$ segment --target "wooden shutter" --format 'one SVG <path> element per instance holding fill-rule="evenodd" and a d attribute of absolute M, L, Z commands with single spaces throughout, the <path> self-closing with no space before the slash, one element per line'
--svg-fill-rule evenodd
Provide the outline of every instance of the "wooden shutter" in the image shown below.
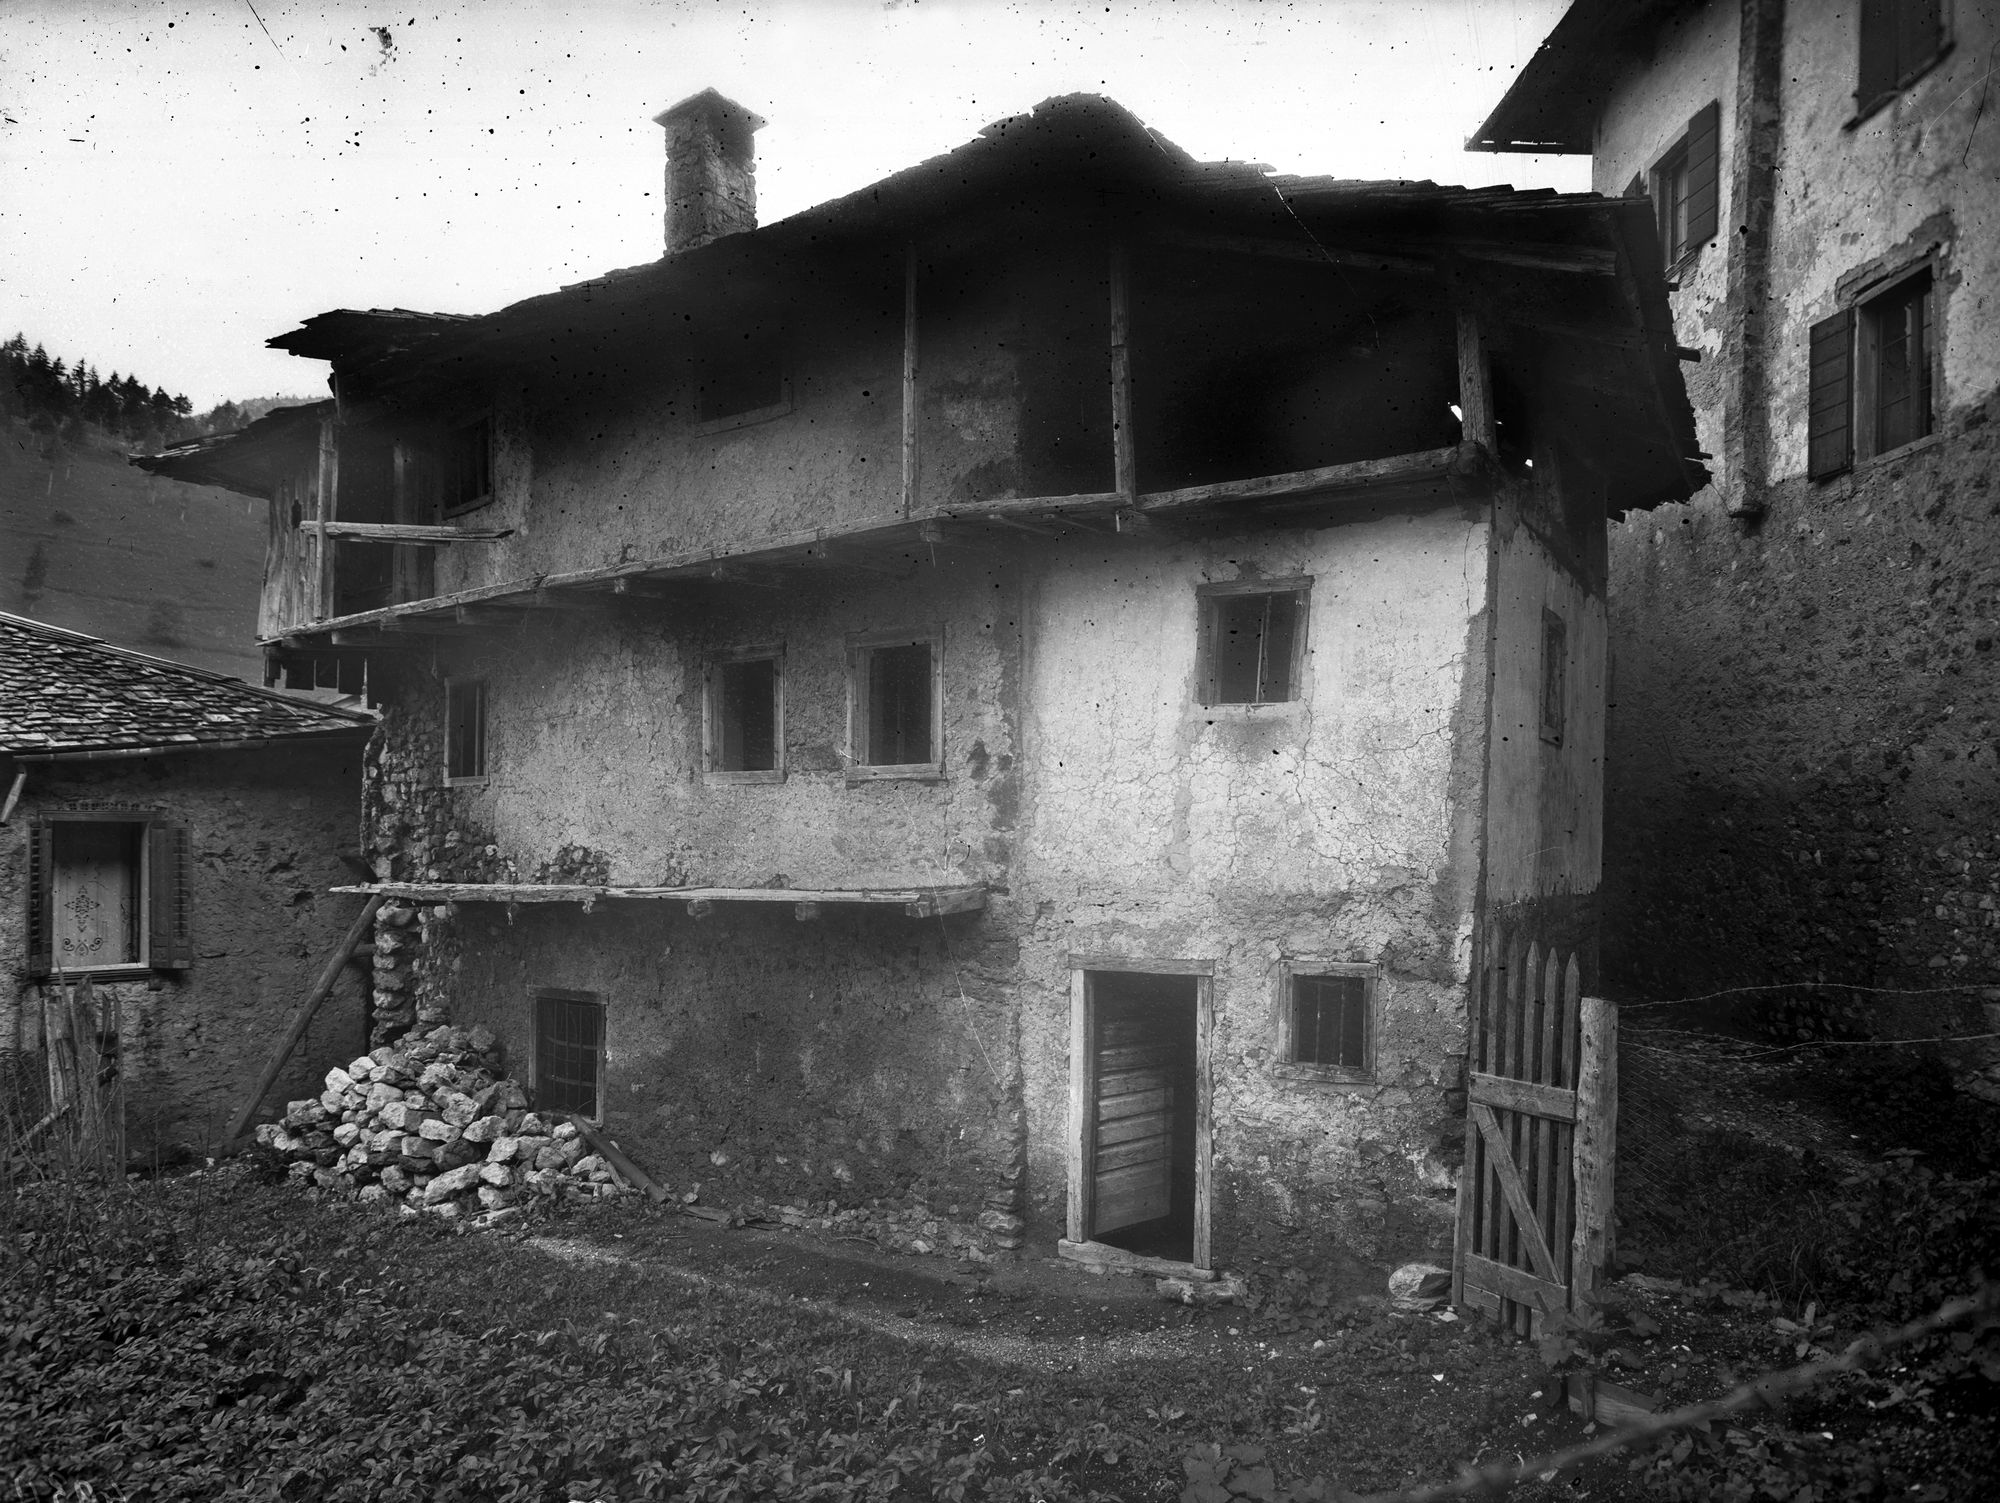
<path fill-rule="evenodd" d="M 1899 86 L 1911 80 L 1915 73 L 1936 55 L 1942 39 L 1942 21 L 1940 0 L 1903 0 L 1895 6 L 1897 27 L 1894 86 Z"/>
<path fill-rule="evenodd" d="M 52 949 L 53 825 L 37 819 L 29 826 L 29 863 L 27 921 L 27 957 L 30 976 L 46 977 L 52 970 Z"/>
<path fill-rule="evenodd" d="M 1812 326 L 1809 338 L 1810 383 L 1809 387 L 1808 474 L 1813 479 L 1826 479 L 1847 469 L 1852 462 L 1853 310 L 1846 308 Z"/>
<path fill-rule="evenodd" d="M 160 820 L 149 823 L 146 830 L 148 887 L 148 965 L 159 970 L 183 970 L 191 967 L 193 959 L 191 928 L 191 843 L 186 825 Z"/>
<path fill-rule="evenodd" d="M 1857 107 L 1864 109 L 1895 88 L 1898 74 L 1897 43 L 1899 0 L 1862 0 L 1859 45 L 1859 66 L 1855 95 Z"/>
<path fill-rule="evenodd" d="M 1712 101 L 1691 117 L 1686 141 L 1686 249 L 1691 250 L 1713 239 L 1717 233 L 1719 212 L 1719 102 Z"/>

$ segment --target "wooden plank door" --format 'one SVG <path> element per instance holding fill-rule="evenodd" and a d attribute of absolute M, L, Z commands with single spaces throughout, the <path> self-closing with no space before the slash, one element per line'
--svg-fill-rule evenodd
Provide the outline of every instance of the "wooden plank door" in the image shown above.
<path fill-rule="evenodd" d="M 1582 999 L 1577 958 L 1509 936 L 1500 925 L 1488 924 L 1475 984 L 1468 1045 L 1468 1112 L 1456 1242 L 1455 1299 L 1524 1334 L 1539 1334 L 1547 1315 L 1571 1307 L 1574 1287 L 1592 1283 L 1607 1252 L 1610 1209 L 1603 1166 L 1608 1160 L 1613 1098 L 1600 1088 L 1608 1050 L 1615 1048 L 1615 1015 L 1596 999 Z M 1582 1027 L 1586 1011 L 1594 1026 Z"/>
<path fill-rule="evenodd" d="M 1167 1216 L 1172 1206 L 1175 1112 L 1184 1106 L 1178 1098 L 1176 1045 L 1148 1020 L 1142 1005 L 1112 1002 L 1097 1010 L 1093 1069 L 1092 1237 Z"/>

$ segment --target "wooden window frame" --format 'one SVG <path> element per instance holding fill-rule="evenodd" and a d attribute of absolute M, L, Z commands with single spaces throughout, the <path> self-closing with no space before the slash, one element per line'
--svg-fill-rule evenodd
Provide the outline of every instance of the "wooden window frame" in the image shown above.
<path fill-rule="evenodd" d="M 1271 1072 L 1281 1079 L 1301 1083 L 1334 1086 L 1373 1086 L 1378 1084 L 1378 1045 L 1380 1029 L 1380 964 L 1309 957 L 1288 957 L 1273 966 L 1274 1055 Z M 1362 978 L 1364 985 L 1364 1064 L 1360 1069 L 1303 1062 L 1295 1060 L 1295 981 L 1300 978 L 1335 976 Z"/>
<path fill-rule="evenodd" d="M 1669 269 L 1676 266 L 1689 255 L 1687 216 L 1688 182 L 1688 136 L 1684 134 L 1648 172 L 1658 236 L 1664 261 Z M 1678 231 L 1675 222 L 1677 211 L 1679 219 Z"/>
<path fill-rule="evenodd" d="M 1934 256 L 1926 256 L 1867 286 L 1853 297 L 1852 411 L 1850 439 L 1855 462 L 1862 463 L 1908 450 L 1935 435 L 1937 400 L 1942 373 L 1939 358 L 1939 278 L 1935 275 Z M 1920 279 L 1925 283 L 1923 294 L 1929 298 L 1928 317 L 1923 321 L 1931 336 L 1921 353 L 1924 408 L 1921 433 L 1890 447 L 1882 446 L 1880 401 L 1882 324 L 1885 304 L 1902 299 Z"/>
<path fill-rule="evenodd" d="M 192 852 L 188 826 L 157 806 L 107 804 L 46 810 L 29 821 L 30 860 L 25 896 L 27 901 L 27 974 L 34 979 L 71 976 L 107 980 L 144 978 L 160 972 L 178 972 L 192 968 Z M 56 829 L 61 825 L 116 824 L 134 827 L 138 859 L 134 960 L 87 966 L 58 966 L 53 955 L 53 899 L 56 874 Z"/>
<path fill-rule="evenodd" d="M 1305 702 L 1313 575 L 1277 577 L 1206 583 L 1197 586 L 1196 705 L 1205 712 L 1264 713 Z M 1288 668 L 1287 693 L 1284 698 L 1241 701 L 1216 699 L 1218 668 L 1216 641 L 1218 629 L 1216 602 L 1248 596 L 1276 596 L 1291 595 L 1296 599 L 1296 614 Z"/>
<path fill-rule="evenodd" d="M 1688 125 L 1645 174 L 1641 186 L 1653 202 L 1657 236 L 1670 279 L 1685 270 L 1720 231 L 1720 166 L 1721 125 L 1719 101 L 1712 101 L 1695 112 Z M 1706 191 L 1698 185 L 1703 165 L 1694 148 L 1700 136 L 1710 136 L 1705 167 L 1712 180 Z M 1711 201 L 1704 207 L 1701 196 L 1705 191 Z"/>
<path fill-rule="evenodd" d="M 1570 670 L 1572 655 L 1570 651 L 1568 623 L 1560 613 L 1544 606 L 1541 615 L 1540 673 L 1538 678 L 1540 701 L 1538 713 L 1541 740 L 1548 745 L 1561 746 L 1566 732 L 1570 694 Z"/>
<path fill-rule="evenodd" d="M 928 628 L 850 634 L 847 640 L 848 711 L 846 768 L 849 784 L 883 781 L 940 781 L 944 775 L 944 677 L 945 635 L 942 625 Z M 931 760 L 919 763 L 875 764 L 866 762 L 870 705 L 867 666 L 874 651 L 883 648 L 921 645 L 930 647 L 931 671 Z"/>
<path fill-rule="evenodd" d="M 444 783 L 445 787 L 484 787 L 490 782 L 490 683 L 484 675 L 447 677 L 445 684 Z M 454 696 L 463 686 L 476 690 L 478 710 L 478 771 L 469 773 L 453 773 Z"/>
<path fill-rule="evenodd" d="M 489 410 L 448 425 L 438 447 L 441 487 L 455 484 L 457 445 L 461 436 L 469 430 L 483 428 L 484 432 L 486 487 L 480 494 L 469 498 L 453 499 L 441 496 L 443 517 L 451 518 L 488 506 L 496 499 L 497 487 L 496 475 L 497 435 L 494 414 Z"/>
<path fill-rule="evenodd" d="M 784 782 L 786 775 L 785 738 L 785 655 L 782 643 L 762 643 L 718 650 L 708 656 L 704 669 L 702 749 L 704 780 L 719 784 L 759 784 Z M 723 715 L 723 667 L 727 665 L 768 660 L 774 663 L 773 706 L 774 766 L 770 769 L 729 769 L 718 766 L 722 747 Z"/>
<path fill-rule="evenodd" d="M 1854 74 L 1856 80 L 1854 112 L 1841 128 L 1849 132 L 1903 95 L 1954 50 L 1954 34 L 1951 0 L 1939 0 L 1935 44 L 1928 54 L 1905 63 L 1892 79 L 1867 92 L 1865 75 L 1872 9 L 1877 11 L 1876 25 L 1884 24 L 1878 10 L 1882 7 L 1897 8 L 1908 0 L 1862 0 L 1856 7 L 1855 31 L 1856 43 Z M 1897 18 L 1892 14 L 1885 22 L 1893 28 Z"/>
<path fill-rule="evenodd" d="M 531 1012 L 529 1033 L 530 1057 L 529 1080 L 537 1111 L 544 1108 L 541 1100 L 541 1004 L 545 1001 L 574 1003 L 594 1006 L 599 1014 L 596 1071 L 593 1093 L 596 1111 L 592 1114 L 577 1114 L 596 1126 L 604 1125 L 606 1095 L 605 1084 L 608 1049 L 609 1008 L 602 993 L 551 987 L 536 987 L 531 994 Z"/>

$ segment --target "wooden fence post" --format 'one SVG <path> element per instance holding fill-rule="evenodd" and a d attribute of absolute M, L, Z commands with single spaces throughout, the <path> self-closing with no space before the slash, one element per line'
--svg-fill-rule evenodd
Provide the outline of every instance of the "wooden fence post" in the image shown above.
<path fill-rule="evenodd" d="M 1612 1222 L 1616 1157 L 1617 1079 L 1617 1012 L 1615 1004 L 1600 997 L 1581 998 L 1581 1047 L 1577 1088 L 1577 1116 L 1573 1158 L 1576 1194 L 1576 1220 L 1573 1241 L 1571 1296 L 1573 1307 L 1580 1294 L 1594 1290 L 1604 1281 L 1613 1253 L 1614 1234 Z"/>

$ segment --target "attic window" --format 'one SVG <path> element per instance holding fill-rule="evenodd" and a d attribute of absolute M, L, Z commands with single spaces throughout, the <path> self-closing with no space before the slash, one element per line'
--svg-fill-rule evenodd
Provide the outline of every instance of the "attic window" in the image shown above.
<path fill-rule="evenodd" d="M 694 412 L 698 428 L 709 431 L 750 424 L 790 411 L 790 388 L 781 345 L 776 339 L 747 336 L 723 342 L 703 355 L 696 368 Z"/>
<path fill-rule="evenodd" d="M 441 478 L 444 513 L 449 516 L 487 504 L 493 499 L 492 482 L 493 423 L 489 415 L 449 430 L 440 446 Z"/>
<path fill-rule="evenodd" d="M 1716 236 L 1719 216 L 1719 103 L 1711 102 L 1693 115 L 1686 132 L 1668 151 L 1651 172 L 1651 186 L 1661 247 L 1666 263 L 1673 266 Z"/>
<path fill-rule="evenodd" d="M 1201 630 L 1198 670 L 1202 705 L 1251 705 L 1292 701 L 1299 698 L 1309 580 L 1204 586 L 1200 594 Z"/>

